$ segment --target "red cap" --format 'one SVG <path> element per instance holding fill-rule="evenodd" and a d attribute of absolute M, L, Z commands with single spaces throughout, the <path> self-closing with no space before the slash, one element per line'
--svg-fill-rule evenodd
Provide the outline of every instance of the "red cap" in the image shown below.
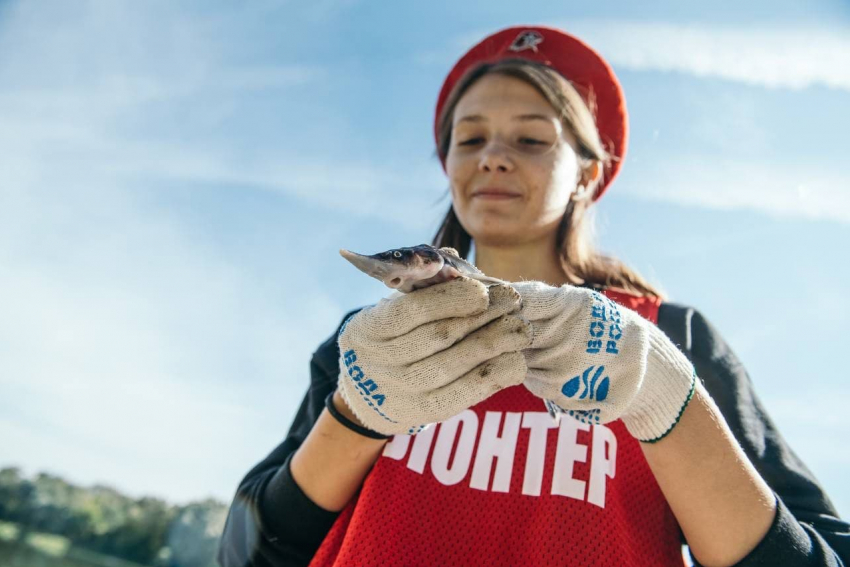
<path fill-rule="evenodd" d="M 439 95 L 436 108 L 434 124 L 435 139 L 439 144 L 439 118 L 448 97 L 458 80 L 471 68 L 481 63 L 491 63 L 510 58 L 523 58 L 546 64 L 554 69 L 576 86 L 584 96 L 592 90 L 596 107 L 596 123 L 603 145 L 613 158 L 609 166 L 605 168 L 603 181 L 597 188 L 594 201 L 600 198 L 618 173 L 627 149 L 628 119 L 624 95 L 621 86 L 609 64 L 595 51 L 579 39 L 555 28 L 540 26 L 507 28 L 490 35 L 472 48 L 457 62 L 446 78 Z"/>

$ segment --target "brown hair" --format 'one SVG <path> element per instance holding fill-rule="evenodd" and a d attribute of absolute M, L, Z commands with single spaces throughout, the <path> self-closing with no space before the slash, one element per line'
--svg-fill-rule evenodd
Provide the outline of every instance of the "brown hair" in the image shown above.
<path fill-rule="evenodd" d="M 560 114 L 563 127 L 574 133 L 577 141 L 580 164 L 585 167 L 596 161 L 608 164 L 612 158 L 606 151 L 599 136 L 592 113 L 593 103 L 592 92 L 587 93 L 588 105 L 573 85 L 556 71 L 545 65 L 524 59 L 508 59 L 493 63 L 482 64 L 472 69 L 458 82 L 447 101 L 439 121 L 438 156 L 445 162 L 450 146 L 454 110 L 463 94 L 478 80 L 488 74 L 498 74 L 523 80 L 539 91 Z M 586 191 L 574 192 L 567 206 L 557 232 L 556 246 L 560 251 L 561 265 L 569 284 L 603 288 L 618 288 L 637 295 L 664 298 L 664 293 L 648 282 L 635 271 L 616 258 L 602 254 L 593 245 L 594 220 L 591 207 L 596 186 L 589 186 Z M 464 258 L 470 253 L 472 238 L 461 225 L 451 205 L 432 243 L 438 247 L 451 246 Z"/>

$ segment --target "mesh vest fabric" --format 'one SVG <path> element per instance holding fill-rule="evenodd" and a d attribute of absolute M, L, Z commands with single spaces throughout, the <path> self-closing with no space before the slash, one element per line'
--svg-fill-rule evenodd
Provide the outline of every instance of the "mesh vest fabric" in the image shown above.
<path fill-rule="evenodd" d="M 396 436 L 379 458 L 358 494 L 340 514 L 311 562 L 311 566 L 396 565 L 459 565 L 682 566 L 680 530 L 644 458 L 639 443 L 630 436 L 620 420 L 603 426 L 585 425 L 565 416 L 556 427 L 538 398 L 521 385 L 509 387 L 456 417 L 415 436 Z M 656 323 L 660 301 L 606 290 L 606 296 Z"/>

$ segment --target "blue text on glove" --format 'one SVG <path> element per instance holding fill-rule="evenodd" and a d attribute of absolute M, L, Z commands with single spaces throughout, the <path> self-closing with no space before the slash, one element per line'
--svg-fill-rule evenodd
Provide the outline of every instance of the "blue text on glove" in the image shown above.
<path fill-rule="evenodd" d="M 357 358 L 356 354 L 354 350 L 350 350 L 345 353 L 343 358 L 349 377 L 354 381 L 364 397 L 373 401 L 378 406 L 384 405 L 385 397 L 383 394 L 377 393 L 378 385 L 372 379 L 366 378 L 362 370 L 359 366 L 353 365 Z"/>
<path fill-rule="evenodd" d="M 618 342 L 623 336 L 620 311 L 614 302 L 597 292 L 593 292 L 593 302 L 591 306 L 591 321 L 589 329 L 590 338 L 586 351 L 590 354 L 596 354 L 600 352 L 604 344 L 606 353 L 615 355 L 619 354 Z M 605 338 L 606 330 L 607 323 L 607 338 Z"/>

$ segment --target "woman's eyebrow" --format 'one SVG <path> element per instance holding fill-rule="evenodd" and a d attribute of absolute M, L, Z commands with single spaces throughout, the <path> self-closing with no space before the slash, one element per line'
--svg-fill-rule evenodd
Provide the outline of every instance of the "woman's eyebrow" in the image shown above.
<path fill-rule="evenodd" d="M 538 114 L 521 114 L 513 117 L 512 120 L 521 121 L 542 120 L 550 123 L 554 117 Z M 485 116 L 476 114 L 477 115 L 469 115 L 462 117 L 457 120 L 457 123 L 466 122 L 479 123 L 489 121 Z"/>
<path fill-rule="evenodd" d="M 525 114 L 521 115 L 515 116 L 514 115 L 513 120 L 524 121 L 538 120 L 542 120 L 547 122 L 551 122 L 554 117 L 537 114 Z"/>

